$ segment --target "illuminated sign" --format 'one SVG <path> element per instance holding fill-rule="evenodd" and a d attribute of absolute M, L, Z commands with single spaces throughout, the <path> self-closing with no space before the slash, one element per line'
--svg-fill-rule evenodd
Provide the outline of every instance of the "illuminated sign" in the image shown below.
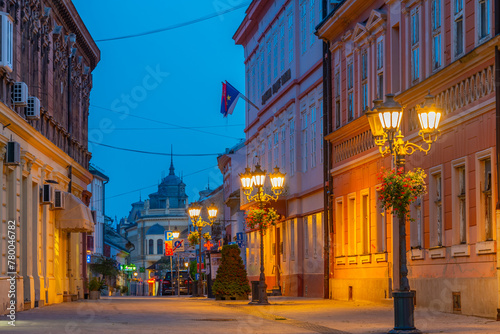
<path fill-rule="evenodd" d="M 165 241 L 165 256 L 173 256 L 173 248 L 172 241 Z"/>
<path fill-rule="evenodd" d="M 171 231 L 165 231 L 165 240 L 168 241 L 173 241 L 174 239 L 173 232 Z"/>
<path fill-rule="evenodd" d="M 149 279 L 146 281 L 150 284 L 155 283 L 155 279 L 153 278 Z"/>
<path fill-rule="evenodd" d="M 208 250 L 212 248 L 213 244 L 209 241 L 208 240 L 205 244 L 204 242 L 204 247 Z"/>
<path fill-rule="evenodd" d="M 136 265 L 132 264 L 128 265 L 121 265 L 121 270 L 124 271 L 136 271 Z"/>
<path fill-rule="evenodd" d="M 89 254 L 87 254 L 86 258 L 86 262 L 89 263 L 91 263 L 91 255 Z"/>

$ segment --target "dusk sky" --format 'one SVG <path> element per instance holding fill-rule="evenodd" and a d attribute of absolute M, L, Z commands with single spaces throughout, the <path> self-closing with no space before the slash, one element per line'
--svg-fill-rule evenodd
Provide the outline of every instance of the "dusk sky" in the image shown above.
<path fill-rule="evenodd" d="M 221 81 L 226 80 L 244 93 L 244 65 L 243 48 L 234 44 L 232 37 L 242 20 L 249 1 L 148 1 L 146 6 L 137 7 L 137 1 L 116 1 L 73 0 L 81 17 L 100 49 L 101 59 L 93 73 L 93 87 L 90 102 L 89 135 L 89 150 L 93 155 L 91 162 L 101 168 L 110 179 L 106 187 L 106 215 L 120 219 L 128 214 L 132 203 L 155 191 L 162 175 L 168 174 L 171 156 L 151 155 L 118 150 L 91 143 L 98 143 L 123 148 L 152 152 L 170 153 L 171 144 L 175 154 L 217 154 L 238 143 L 244 136 L 244 101 L 240 100 L 233 114 L 226 119 L 220 113 Z M 222 184 L 222 177 L 217 167 L 217 155 L 196 157 L 173 156 L 177 176 L 183 173 L 190 202 L 198 199 L 198 192 L 206 188 L 208 180 L 212 189 Z M 235 7 L 243 7 L 207 20 L 170 30 L 138 37 L 104 41 L 99 40 L 136 34 L 169 27 L 230 9 Z"/>

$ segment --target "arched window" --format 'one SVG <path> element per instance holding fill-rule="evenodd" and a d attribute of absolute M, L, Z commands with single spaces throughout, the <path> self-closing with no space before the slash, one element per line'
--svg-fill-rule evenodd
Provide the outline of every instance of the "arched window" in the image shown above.
<path fill-rule="evenodd" d="M 162 239 L 158 239 L 157 242 L 157 254 L 161 254 L 165 253 L 163 251 L 163 241 Z"/>
<path fill-rule="evenodd" d="M 149 254 L 154 254 L 154 243 L 152 239 L 150 239 L 149 242 Z"/>

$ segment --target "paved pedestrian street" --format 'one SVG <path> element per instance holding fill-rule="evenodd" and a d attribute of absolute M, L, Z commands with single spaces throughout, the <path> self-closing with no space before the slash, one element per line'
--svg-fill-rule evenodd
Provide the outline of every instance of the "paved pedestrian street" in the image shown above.
<path fill-rule="evenodd" d="M 110 297 L 95 301 L 84 300 L 54 305 L 17 313 L 16 327 L 8 326 L 6 320 L 0 323 L 0 332 L 13 333 L 173 333 L 319 333 L 385 333 L 393 327 L 393 308 L 389 306 L 357 302 L 345 302 L 316 299 L 277 297 L 270 297 L 270 306 L 251 306 L 241 301 L 215 301 L 211 299 L 183 297 Z M 500 333 L 500 322 L 489 319 L 436 312 L 416 308 L 416 327 L 426 333 Z"/>

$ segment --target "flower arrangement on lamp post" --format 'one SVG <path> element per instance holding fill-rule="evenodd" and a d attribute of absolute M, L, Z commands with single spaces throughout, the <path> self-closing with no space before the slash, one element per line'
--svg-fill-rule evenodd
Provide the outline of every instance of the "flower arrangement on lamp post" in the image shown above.
<path fill-rule="evenodd" d="M 264 235 L 266 230 L 271 226 L 275 226 L 277 221 L 281 218 L 274 208 L 255 208 L 247 210 L 245 218 L 246 227 L 251 230 L 258 229 L 260 234 Z"/>

